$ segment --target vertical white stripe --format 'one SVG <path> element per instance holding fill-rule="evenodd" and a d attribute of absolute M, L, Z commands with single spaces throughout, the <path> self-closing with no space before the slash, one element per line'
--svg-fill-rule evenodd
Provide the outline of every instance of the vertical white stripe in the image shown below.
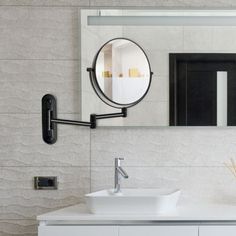
<path fill-rule="evenodd" d="M 227 126 L 227 72 L 223 71 L 217 71 L 217 126 Z"/>

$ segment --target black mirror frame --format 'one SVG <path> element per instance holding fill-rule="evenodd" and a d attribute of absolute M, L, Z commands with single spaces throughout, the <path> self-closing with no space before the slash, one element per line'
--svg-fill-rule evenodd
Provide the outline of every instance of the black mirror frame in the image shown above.
<path fill-rule="evenodd" d="M 108 41 L 104 44 L 101 47 L 98 51 L 95 56 L 92 64 L 92 68 L 87 68 L 87 72 L 88 70 L 90 73 L 90 80 L 93 88 L 98 97 L 105 103 L 110 106 L 116 108 L 128 108 L 133 106 L 137 104 L 142 100 L 144 99 L 144 98 L 147 94 L 149 90 L 151 85 L 153 72 L 151 70 L 151 66 L 148 58 L 147 55 L 141 46 L 137 43 L 130 39 L 122 37 L 117 37 L 119 38 L 114 38 Z M 101 51 L 104 47 L 105 46 L 112 41 L 116 40 L 120 40 L 126 40 L 131 42 L 137 46 L 143 53 L 148 63 L 150 76 L 149 79 L 149 84 L 146 91 L 145 92 L 142 97 L 138 99 L 138 100 L 131 103 L 125 104 L 121 104 L 111 100 L 109 97 L 107 97 L 101 89 L 98 83 L 96 73 L 96 66 L 98 57 Z"/>

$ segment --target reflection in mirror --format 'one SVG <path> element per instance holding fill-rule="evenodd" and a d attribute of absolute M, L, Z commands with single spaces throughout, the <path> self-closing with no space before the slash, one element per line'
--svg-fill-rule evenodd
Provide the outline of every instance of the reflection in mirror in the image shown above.
<path fill-rule="evenodd" d="M 217 126 L 227 126 L 227 72 L 225 71 L 217 71 Z"/>
<path fill-rule="evenodd" d="M 94 93 L 87 75 L 86 68 L 91 65 L 99 47 L 110 39 L 119 37 L 128 38 L 138 43 L 146 52 L 150 61 L 154 74 L 151 87 L 147 95 L 138 106 L 131 107 L 128 117 L 124 120 L 116 119 L 100 124 L 106 126 L 231 126 L 236 126 L 236 43 L 236 11 L 226 10 L 168 10 L 155 10 L 107 9 L 91 10 L 82 10 L 82 34 L 82 71 L 82 83 L 81 94 L 82 106 L 81 113 L 84 120 L 93 112 L 101 113 L 116 112 L 114 108 L 106 106 Z M 189 62 L 184 58 L 172 63 L 170 54 L 190 54 L 197 59 Z M 112 90 L 102 88 L 108 97 L 113 99 Z M 113 80 L 114 73 L 110 68 L 110 73 L 104 74 Z M 110 19 L 113 15 L 117 24 L 111 25 Z M 90 16 L 96 17 L 93 22 L 87 23 Z M 104 15 L 104 24 L 98 20 Z M 184 77 L 187 73 L 188 84 Z M 177 70 L 172 70 L 175 63 Z M 113 97 L 117 101 L 121 98 Z M 131 65 L 132 69 L 137 67 Z M 88 106 L 88 99 L 91 101 Z M 105 83 L 105 77 L 102 82 Z"/>
<path fill-rule="evenodd" d="M 145 54 L 139 46 L 133 42 L 127 39 L 115 39 L 110 41 L 102 47 L 97 56 L 95 67 L 95 71 L 98 85 L 100 89 L 106 97 L 115 103 L 125 105 L 134 103 L 141 99 L 146 93 L 150 85 L 151 79 L 150 68 L 149 63 Z"/>
<path fill-rule="evenodd" d="M 216 54 L 200 53 L 202 54 L 187 53 L 177 54 L 170 54 L 171 65 L 170 68 L 171 75 L 170 80 L 170 96 L 171 100 L 170 105 L 170 125 L 177 126 L 232 126 L 236 125 L 236 110 L 235 105 L 236 91 L 235 93 L 236 82 L 235 78 L 236 74 L 235 64 L 236 60 L 236 54 L 226 54 L 222 53 Z"/>

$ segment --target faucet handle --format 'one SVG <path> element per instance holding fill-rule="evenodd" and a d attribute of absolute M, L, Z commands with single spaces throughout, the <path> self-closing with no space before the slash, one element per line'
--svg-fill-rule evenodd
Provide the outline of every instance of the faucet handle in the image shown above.
<path fill-rule="evenodd" d="M 120 161 L 123 161 L 125 159 L 123 158 L 115 158 L 115 165 L 120 165 Z"/>
<path fill-rule="evenodd" d="M 120 161 L 125 159 L 123 158 L 115 158 L 115 161 L 119 161 L 118 160 Z"/>

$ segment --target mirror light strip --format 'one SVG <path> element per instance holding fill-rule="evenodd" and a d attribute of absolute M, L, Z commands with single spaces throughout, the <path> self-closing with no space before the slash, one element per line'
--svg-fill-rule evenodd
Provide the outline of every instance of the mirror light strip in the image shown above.
<path fill-rule="evenodd" d="M 168 26 L 236 26 L 236 16 L 219 16 L 221 17 L 215 16 L 88 16 L 88 25 L 111 25 L 115 26 L 124 25 L 136 25 L 143 26 L 147 25 Z"/>
<path fill-rule="evenodd" d="M 207 9 L 203 10 L 178 9 L 166 10 L 162 9 L 158 10 L 132 10 L 122 9 L 110 10 L 101 9 L 96 11 L 96 15 L 101 16 L 169 16 L 167 17 L 173 16 L 177 16 L 181 17 L 186 16 L 199 16 L 197 17 L 204 16 L 210 16 L 208 17 L 214 16 L 218 16 L 216 17 L 223 16 L 236 16 L 236 10 L 225 9 L 223 10 L 219 10 Z"/>
<path fill-rule="evenodd" d="M 223 71 L 217 71 L 217 126 L 227 126 L 227 72 Z"/>

